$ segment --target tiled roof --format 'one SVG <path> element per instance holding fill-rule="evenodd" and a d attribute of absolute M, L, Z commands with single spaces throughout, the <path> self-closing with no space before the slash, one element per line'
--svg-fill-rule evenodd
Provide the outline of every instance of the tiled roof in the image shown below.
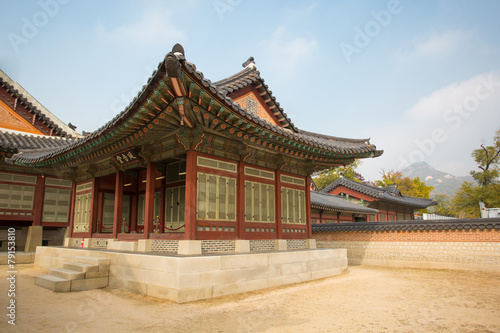
<path fill-rule="evenodd" d="M 50 128 L 54 130 L 54 132 L 62 136 L 77 137 L 81 137 L 81 135 L 64 123 L 53 114 L 24 89 L 21 85 L 14 81 L 0 69 L 0 85 L 4 86 L 9 92 L 9 93 L 18 98 L 20 103 L 24 104 L 28 110 L 35 114 Z"/>
<path fill-rule="evenodd" d="M 30 150 L 30 154 L 31 153 L 36 153 L 31 150 L 38 149 L 38 154 L 45 154 L 49 151 L 67 146 L 75 141 L 75 139 L 52 136 L 37 135 L 20 132 L 4 130 L 0 129 L 0 150 L 17 153 L 26 150 Z"/>
<path fill-rule="evenodd" d="M 297 132 L 298 130 L 288 117 L 287 115 L 274 96 L 265 81 L 260 75 L 255 64 L 252 56 L 243 65 L 244 69 L 238 73 L 229 77 L 213 83 L 217 88 L 221 90 L 224 95 L 230 94 L 239 90 L 256 82 L 260 83 L 260 89 L 262 89 L 262 96 L 264 100 L 269 100 L 268 106 L 278 110 L 277 115 L 281 123 L 285 128 L 289 128 Z"/>
<path fill-rule="evenodd" d="M 319 192 L 311 191 L 311 207 L 314 208 L 335 211 L 348 213 L 371 214 L 377 214 L 378 210 L 362 206 L 355 203 L 351 202 L 340 196 Z"/>
<path fill-rule="evenodd" d="M 354 181 L 344 177 L 343 176 L 322 190 L 323 193 L 328 193 L 339 186 L 343 186 L 347 188 L 372 197 L 377 198 L 384 202 L 408 206 L 417 209 L 423 209 L 438 203 L 430 199 L 425 199 L 402 195 L 400 191 L 395 186 L 383 187 L 376 187 Z"/>
<path fill-rule="evenodd" d="M 272 124 L 254 115 L 225 95 L 229 91 L 223 87 L 222 83 L 219 88 L 209 80 L 205 78 L 203 73 L 197 70 L 195 65 L 186 61 L 183 53 L 179 52 L 170 52 L 160 64 L 146 84 L 139 93 L 123 111 L 114 117 L 111 121 L 92 133 L 59 150 L 53 151 L 41 156 L 30 156 L 28 153 L 21 156 L 16 155 L 11 158 L 15 163 L 26 164 L 37 163 L 67 152 L 76 148 L 79 148 L 91 142 L 100 138 L 105 134 L 111 132 L 135 113 L 156 87 L 161 79 L 168 74 L 170 69 L 179 70 L 181 69 L 193 76 L 200 81 L 202 87 L 222 100 L 234 113 L 238 114 L 272 132 L 276 135 L 280 135 L 288 138 L 294 141 L 337 154 L 370 154 L 365 157 L 378 157 L 384 152 L 376 149 L 375 145 L 370 145 L 368 139 L 361 140 L 332 137 L 298 130 L 298 132 Z M 178 43 L 174 48 L 182 48 Z"/>
<path fill-rule="evenodd" d="M 382 232 L 407 231 L 413 232 L 435 230 L 439 231 L 454 230 L 500 230 L 500 218 L 491 218 L 487 219 L 462 219 L 430 220 L 393 221 L 387 222 L 368 222 L 346 223 L 312 224 L 312 233 L 327 232 L 344 232 L 348 231 L 359 232 L 373 231 Z"/>

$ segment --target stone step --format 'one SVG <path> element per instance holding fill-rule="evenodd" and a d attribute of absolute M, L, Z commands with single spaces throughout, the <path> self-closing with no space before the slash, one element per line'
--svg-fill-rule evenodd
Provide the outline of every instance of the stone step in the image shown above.
<path fill-rule="evenodd" d="M 85 278 L 85 273 L 67 269 L 62 268 L 64 269 L 50 269 L 50 275 L 58 277 L 63 279 L 70 280 L 81 280 Z"/>
<path fill-rule="evenodd" d="M 74 262 L 79 263 L 84 263 L 94 265 L 103 266 L 107 265 L 108 267 L 110 263 L 110 259 L 108 258 L 88 257 L 84 257 L 78 256 L 74 258 Z"/>
<path fill-rule="evenodd" d="M 84 273 L 95 272 L 99 272 L 99 267 L 100 266 L 86 263 L 64 263 L 62 268 L 66 269 Z"/>
<path fill-rule="evenodd" d="M 71 288 L 71 281 L 58 277 L 51 275 L 44 275 L 42 276 L 37 276 L 35 279 L 35 285 L 48 289 L 55 292 L 69 292 Z"/>
<path fill-rule="evenodd" d="M 80 280 L 75 280 L 71 281 L 71 291 L 80 291 L 104 288 L 108 286 L 108 277 L 103 277 L 99 278 L 95 278 Z"/>

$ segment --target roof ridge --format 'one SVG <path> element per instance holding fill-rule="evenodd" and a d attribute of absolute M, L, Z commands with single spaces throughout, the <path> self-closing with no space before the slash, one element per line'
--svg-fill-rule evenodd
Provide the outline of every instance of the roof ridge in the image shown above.
<path fill-rule="evenodd" d="M 33 96 L 20 84 L 11 79 L 7 74 L 0 69 L 0 82 L 4 82 L 10 89 L 26 99 L 30 103 L 31 103 L 33 108 L 40 112 L 43 115 L 48 118 L 54 123 L 55 127 L 59 127 L 62 132 L 66 132 L 69 136 L 80 137 L 81 135 L 77 132 L 67 125 L 51 112 Z"/>

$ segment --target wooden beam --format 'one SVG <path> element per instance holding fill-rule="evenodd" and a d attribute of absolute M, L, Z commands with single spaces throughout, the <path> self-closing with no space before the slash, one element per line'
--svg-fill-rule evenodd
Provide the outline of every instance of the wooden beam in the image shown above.
<path fill-rule="evenodd" d="M 75 204 L 76 196 L 76 182 L 72 182 L 72 187 L 70 199 L 69 221 L 69 229 L 70 227 L 69 233 L 69 237 L 72 238 L 73 237 L 74 221 Z"/>

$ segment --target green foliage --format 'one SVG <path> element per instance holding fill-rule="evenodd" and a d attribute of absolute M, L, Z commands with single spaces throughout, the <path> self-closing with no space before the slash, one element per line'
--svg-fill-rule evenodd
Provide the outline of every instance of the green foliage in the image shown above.
<path fill-rule="evenodd" d="M 421 198 L 429 198 L 431 192 L 434 188 L 432 186 L 428 186 L 417 177 L 412 179 L 408 177 L 404 177 L 403 173 L 400 171 L 388 170 L 390 171 L 383 171 L 382 180 L 377 180 L 375 183 L 376 186 L 380 186 L 385 187 L 389 186 L 394 185 L 400 190 L 403 195 Z"/>
<path fill-rule="evenodd" d="M 348 165 L 335 167 L 321 171 L 315 176 L 313 178 L 314 182 L 320 191 L 341 177 L 342 175 L 347 178 L 360 182 L 364 182 L 365 181 L 362 175 L 357 172 L 357 169 L 361 163 L 358 159 L 356 161 Z"/>
<path fill-rule="evenodd" d="M 429 208 L 429 211 L 435 214 L 443 216 L 456 217 L 455 210 L 453 209 L 452 202 L 452 198 L 445 194 L 441 194 L 443 195 L 438 195 L 434 196 L 433 200 L 438 204 Z"/>
<path fill-rule="evenodd" d="M 487 207 L 500 207 L 500 189 L 499 174 L 500 152 L 500 129 L 496 131 L 493 142 L 493 145 L 489 146 L 481 145 L 480 148 L 473 151 L 472 156 L 477 164 L 479 170 L 470 172 L 477 184 L 468 182 L 464 182 L 457 191 L 452 201 L 451 205 L 456 215 L 461 218 L 475 218 L 480 217 L 479 201 L 483 201 Z"/>

